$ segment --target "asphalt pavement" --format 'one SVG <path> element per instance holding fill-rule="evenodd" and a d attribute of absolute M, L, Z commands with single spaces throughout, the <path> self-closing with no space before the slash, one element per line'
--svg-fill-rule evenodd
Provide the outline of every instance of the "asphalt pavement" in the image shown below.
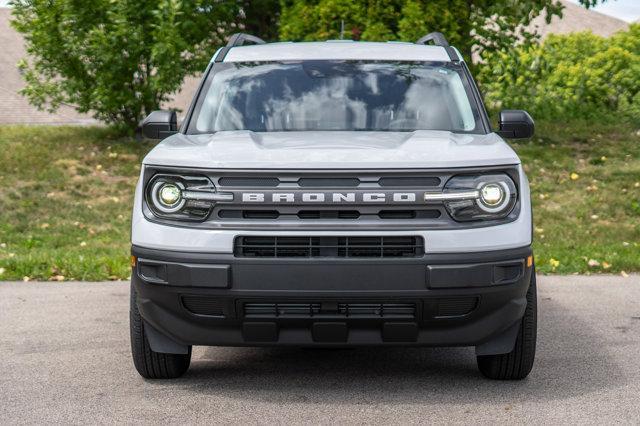
<path fill-rule="evenodd" d="M 88 283 L 0 283 L 0 420 L 3 424 L 26 423 L 241 423 L 245 424 L 428 423 L 466 424 L 533 423 L 640 424 L 640 275 L 632 275 L 626 278 L 613 276 L 539 277 L 539 334 L 537 360 L 531 375 L 522 382 L 502 382 L 486 380 L 477 372 L 473 348 L 369 349 L 336 350 L 259 348 L 195 348 L 191 368 L 183 378 L 170 381 L 144 381 L 136 372 L 131 361 L 128 332 L 128 282 Z"/>

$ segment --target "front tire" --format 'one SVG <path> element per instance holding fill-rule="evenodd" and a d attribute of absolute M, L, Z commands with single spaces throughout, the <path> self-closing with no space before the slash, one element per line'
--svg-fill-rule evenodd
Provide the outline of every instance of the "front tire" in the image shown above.
<path fill-rule="evenodd" d="M 524 316 L 523 316 L 514 348 L 510 353 L 505 354 L 478 356 L 477 361 L 478 367 L 482 374 L 490 379 L 503 380 L 521 380 L 528 376 L 533 366 L 535 357 L 537 333 L 537 296 L 535 267 L 533 267 L 529 288 L 527 294 L 527 305 Z"/>
<path fill-rule="evenodd" d="M 132 284 L 131 288 L 130 307 L 130 325 L 131 347 L 134 364 L 136 369 L 141 376 L 148 379 L 166 379 L 177 378 L 183 375 L 189 367 L 191 358 L 191 348 L 190 346 L 187 354 L 168 354 L 155 352 L 150 348 L 145 331 L 145 326 L 138 309 L 136 301 L 136 293 Z"/>

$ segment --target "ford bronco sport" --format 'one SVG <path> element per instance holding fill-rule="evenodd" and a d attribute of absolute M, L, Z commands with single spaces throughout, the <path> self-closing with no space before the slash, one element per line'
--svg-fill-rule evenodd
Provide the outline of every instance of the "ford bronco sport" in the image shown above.
<path fill-rule="evenodd" d="M 180 127 L 174 111 L 155 111 L 144 120 L 141 130 L 146 137 L 163 140 L 145 157 L 135 196 L 132 225 L 131 342 L 135 368 L 145 378 L 175 378 L 189 369 L 192 345 L 345 347 L 358 346 L 474 346 L 480 372 L 492 379 L 521 379 L 529 375 L 534 359 L 536 336 L 536 286 L 532 252 L 532 215 L 528 182 L 518 157 L 502 138 L 528 138 L 535 126 L 526 111 L 501 111 L 498 131 L 493 131 L 481 97 L 462 55 L 439 33 L 432 33 L 413 43 L 346 42 L 266 43 L 254 36 L 238 33 L 214 56 Z"/>

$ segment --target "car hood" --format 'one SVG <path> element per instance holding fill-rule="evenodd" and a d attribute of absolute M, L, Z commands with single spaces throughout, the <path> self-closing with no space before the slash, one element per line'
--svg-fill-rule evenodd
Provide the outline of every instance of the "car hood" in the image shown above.
<path fill-rule="evenodd" d="M 200 168 L 257 169 L 373 169 L 440 168 L 486 166 L 520 164 L 519 159 L 513 150 L 495 133 L 483 135 L 459 134 L 443 131 L 385 132 L 352 132 L 330 131 L 282 132 L 221 131 L 214 134 L 194 135 L 176 134 L 159 143 L 143 160 L 148 165 Z"/>

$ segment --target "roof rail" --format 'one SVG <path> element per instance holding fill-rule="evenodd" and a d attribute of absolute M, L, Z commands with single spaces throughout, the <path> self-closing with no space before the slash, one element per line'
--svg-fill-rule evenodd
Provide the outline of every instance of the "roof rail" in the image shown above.
<path fill-rule="evenodd" d="M 451 61 L 461 61 L 462 59 L 454 47 L 450 46 L 446 38 L 442 33 L 438 32 L 432 32 L 417 40 L 416 44 L 428 45 L 432 42 L 434 46 L 439 46 L 444 48 L 448 54 Z"/>
<path fill-rule="evenodd" d="M 418 39 L 415 44 L 427 44 L 430 42 L 434 42 L 434 45 L 439 46 L 445 47 L 449 47 L 449 43 L 443 34 L 439 32 L 432 32 Z"/>
<path fill-rule="evenodd" d="M 220 51 L 215 57 L 214 62 L 222 62 L 230 49 L 234 47 L 237 47 L 252 43 L 253 44 L 265 44 L 266 42 L 262 39 L 256 36 L 244 33 L 235 33 L 230 37 L 226 46 L 220 50 Z"/>
<path fill-rule="evenodd" d="M 265 44 L 266 42 L 259 37 L 244 33 L 235 33 L 230 37 L 226 47 L 236 47 L 244 45 L 248 43 L 259 44 Z"/>

